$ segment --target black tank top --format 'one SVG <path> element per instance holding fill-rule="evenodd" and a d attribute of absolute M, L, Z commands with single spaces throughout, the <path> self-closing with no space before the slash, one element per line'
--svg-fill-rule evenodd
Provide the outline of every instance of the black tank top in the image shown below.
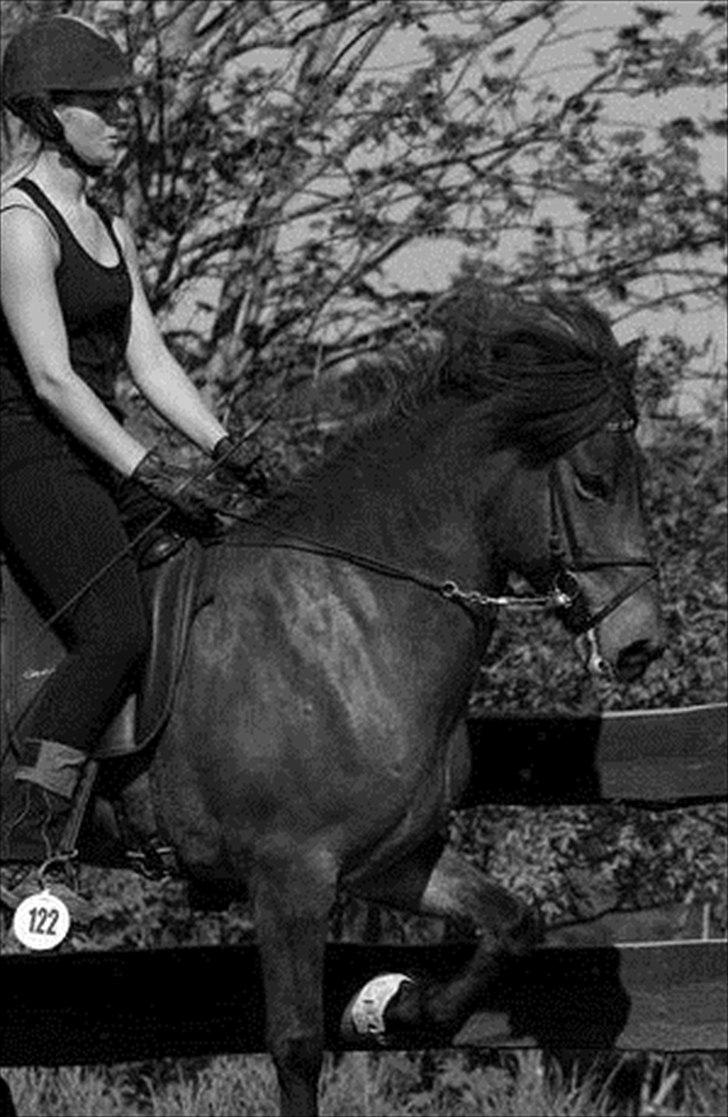
<path fill-rule="evenodd" d="M 101 265 L 82 248 L 59 212 L 39 187 L 29 179 L 21 179 L 14 186 L 25 192 L 46 216 L 57 234 L 60 246 L 60 262 L 56 272 L 56 284 L 60 306 L 67 333 L 71 367 L 116 415 L 115 388 L 118 374 L 123 364 L 129 334 L 132 293 L 131 280 L 121 247 L 114 233 L 110 217 L 100 205 L 93 203 L 118 252 L 119 262 L 111 267 Z M 38 399 L 3 312 L 0 307 L 0 414 L 32 415 L 56 429 L 57 423 Z"/>

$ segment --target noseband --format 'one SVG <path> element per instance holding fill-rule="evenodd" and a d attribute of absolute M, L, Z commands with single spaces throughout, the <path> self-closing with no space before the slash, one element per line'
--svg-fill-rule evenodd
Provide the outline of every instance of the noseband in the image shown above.
<path fill-rule="evenodd" d="M 562 610 L 574 610 L 573 615 L 564 618 L 571 629 L 576 632 L 584 632 L 595 628 L 600 622 L 649 581 L 657 578 L 656 563 L 648 556 L 591 555 L 581 548 L 576 537 L 571 520 L 565 515 L 563 485 L 560 475 L 556 472 L 550 484 L 550 501 L 552 521 L 549 548 L 557 586 L 564 588 L 567 600 L 557 606 Z M 628 579 L 620 590 L 612 596 L 606 604 L 594 611 L 588 610 L 584 594 L 580 586 L 577 574 L 611 568 L 632 568 L 643 572 Z M 561 520 L 566 541 L 566 548 L 555 526 L 561 501 Z"/>
<path fill-rule="evenodd" d="M 569 601 L 560 608 L 574 612 L 563 617 L 570 630 L 578 633 L 590 632 L 606 617 L 644 585 L 657 577 L 656 564 L 648 554 L 622 555 L 589 553 L 581 546 L 568 511 L 568 497 L 557 460 L 551 466 L 549 478 L 549 496 L 550 526 L 549 551 L 557 585 L 566 586 Z M 642 572 L 628 579 L 623 587 L 603 606 L 593 612 L 589 611 L 577 575 L 612 568 L 632 568 Z M 605 429 L 613 431 L 631 431 L 634 426 L 631 420 L 613 420 Z"/>

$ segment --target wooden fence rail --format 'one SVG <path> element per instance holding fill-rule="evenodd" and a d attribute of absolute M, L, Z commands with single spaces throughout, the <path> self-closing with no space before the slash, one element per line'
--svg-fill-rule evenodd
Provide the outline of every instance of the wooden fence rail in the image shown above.
<path fill-rule="evenodd" d="M 559 717 L 516 715 L 493 715 L 469 718 L 468 725 L 472 762 L 472 775 L 463 807 L 486 803 L 535 804 L 585 804 L 619 800 L 648 805 L 716 801 L 728 795 L 728 725 L 725 702 L 677 709 L 615 712 L 593 717 Z"/>
<path fill-rule="evenodd" d="M 138 1059 L 263 1051 L 263 1000 L 257 948 L 251 944 L 242 946 L 35 956 L 7 955 L 0 959 L 3 1029 L 0 1064 L 7 1066 L 110 1063 Z M 456 1036 L 415 1035 L 408 1038 L 409 1048 L 447 1046 L 653 1049 L 671 1051 L 728 1049 L 725 990 L 727 957 L 725 941 L 620 942 L 608 920 L 551 932 L 545 945 L 504 979 Z M 466 803 L 590 803 L 619 800 L 652 806 L 714 801 L 726 796 L 726 706 L 716 704 L 679 710 L 615 713 L 596 718 L 480 717 L 469 720 L 472 772 Z M 443 976 L 462 965 L 473 944 L 449 943 L 421 947 L 332 944 L 327 949 L 325 991 L 329 1048 L 342 1050 L 337 1025 L 348 998 L 372 975 L 387 970 Z"/>
<path fill-rule="evenodd" d="M 93 952 L 47 957 L 14 956 L 2 959 L 3 1014 L 6 1019 L 0 1061 L 4 1066 L 95 1064 L 144 1059 L 264 1051 L 263 996 L 257 948 L 253 945 L 126 952 Z M 531 1047 L 603 1049 L 711 1050 L 727 1048 L 725 999 L 726 943 L 709 941 L 609 946 L 578 946 L 546 946 L 489 994 L 488 1008 L 475 1013 L 456 1036 L 419 1034 L 408 1037 L 406 1047 Z M 325 986 L 329 1049 L 344 1050 L 337 1028 L 349 997 L 373 974 L 386 971 L 444 975 L 463 964 L 473 945 L 466 943 L 418 947 L 333 944 L 327 949 Z"/>

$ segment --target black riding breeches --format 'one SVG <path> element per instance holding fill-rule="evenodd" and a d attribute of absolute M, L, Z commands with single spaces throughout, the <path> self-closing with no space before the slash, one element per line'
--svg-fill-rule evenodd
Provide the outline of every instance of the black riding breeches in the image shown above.
<path fill-rule="evenodd" d="M 13 462 L 0 483 L 0 541 L 13 572 L 47 616 L 54 614 L 109 564 L 109 568 L 58 621 L 57 628 L 68 653 L 40 690 L 21 722 L 21 742 L 36 739 L 57 741 L 82 750 L 91 750 L 131 689 L 148 647 L 148 626 L 135 559 L 127 550 L 129 539 L 119 507 L 112 493 L 114 486 L 103 483 L 112 472 L 89 464 L 67 446 L 51 460 L 43 456 Z"/>

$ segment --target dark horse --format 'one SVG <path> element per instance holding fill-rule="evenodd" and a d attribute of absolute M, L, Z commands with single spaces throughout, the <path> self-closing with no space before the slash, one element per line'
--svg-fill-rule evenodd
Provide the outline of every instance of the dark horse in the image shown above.
<path fill-rule="evenodd" d="M 324 1037 L 322 976 L 327 919 L 338 889 L 408 911 L 455 917 L 476 928 L 481 938 L 465 971 L 446 983 L 404 981 L 395 976 L 373 983 L 346 1013 L 345 1030 L 386 1034 L 407 1028 L 443 1035 L 459 1027 L 502 963 L 535 943 L 537 921 L 527 907 L 448 848 L 442 830 L 469 777 L 464 719 L 470 691 L 512 571 L 528 581 L 539 601 L 556 609 L 569 630 L 588 637 L 590 660 L 623 680 L 635 680 L 660 651 L 661 631 L 654 566 L 648 552 L 642 515 L 631 352 L 618 346 L 605 319 L 582 301 L 548 295 L 531 302 L 490 295 L 473 283 L 443 302 L 419 338 L 349 374 L 350 389 L 364 388 L 368 418 L 314 471 L 218 547 L 215 598 L 196 618 L 172 714 L 159 742 L 151 770 L 157 803 L 185 871 L 198 879 L 231 883 L 250 896 L 264 973 L 269 1047 L 278 1071 L 283 1115 L 315 1114 Z"/>

